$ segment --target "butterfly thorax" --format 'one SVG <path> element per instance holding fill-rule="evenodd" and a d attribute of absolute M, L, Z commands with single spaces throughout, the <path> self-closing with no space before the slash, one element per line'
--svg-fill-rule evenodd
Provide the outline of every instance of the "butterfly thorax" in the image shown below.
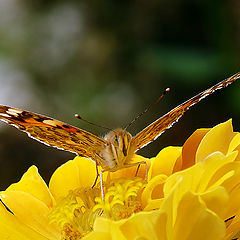
<path fill-rule="evenodd" d="M 104 138 L 107 142 L 107 146 L 98 153 L 99 160 L 97 160 L 97 163 L 102 166 L 103 169 L 111 171 L 115 171 L 120 168 L 124 167 L 131 159 L 135 151 L 131 151 L 130 144 L 132 139 L 132 135 L 127 131 L 122 129 L 117 129 L 108 133 Z"/>

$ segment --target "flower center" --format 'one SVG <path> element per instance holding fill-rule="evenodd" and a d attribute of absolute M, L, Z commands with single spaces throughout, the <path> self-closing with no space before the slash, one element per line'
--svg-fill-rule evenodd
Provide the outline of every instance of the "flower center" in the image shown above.
<path fill-rule="evenodd" d="M 115 179 L 105 184 L 105 198 L 103 199 L 99 196 L 101 196 L 100 188 L 80 188 L 70 192 L 67 196 L 58 202 L 49 215 L 50 223 L 57 223 L 61 230 L 64 240 L 77 240 L 81 238 L 91 231 L 92 231 L 94 222 L 97 216 L 100 216 L 116 220 L 127 218 L 133 214 L 142 210 L 140 199 L 140 193 L 144 186 L 143 180 L 140 178 L 135 178 L 133 179 Z"/>

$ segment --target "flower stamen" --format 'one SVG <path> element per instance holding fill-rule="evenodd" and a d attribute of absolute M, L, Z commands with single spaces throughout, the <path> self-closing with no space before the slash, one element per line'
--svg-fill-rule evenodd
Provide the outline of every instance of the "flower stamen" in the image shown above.
<path fill-rule="evenodd" d="M 64 198 L 60 200 L 56 206 L 54 207 L 49 215 L 50 223 L 56 223 L 61 228 L 62 236 L 63 234 L 63 239 L 68 240 L 77 240 L 81 238 L 91 231 L 96 217 L 99 215 L 99 211 L 93 212 L 92 209 L 95 204 L 94 200 L 100 193 L 99 189 L 95 188 L 94 189 L 90 188 L 82 188 L 70 191 L 68 195 Z"/>
<path fill-rule="evenodd" d="M 95 208 L 94 206 L 93 211 L 102 210 L 102 215 L 113 220 L 117 220 L 129 217 L 134 213 L 138 212 L 142 210 L 141 204 L 138 195 L 139 197 L 140 190 L 142 190 L 144 185 L 142 178 L 135 178 L 133 179 L 124 179 L 112 180 L 106 187 L 107 192 L 105 195 L 105 199 L 98 197 L 95 199 L 96 203 Z"/>

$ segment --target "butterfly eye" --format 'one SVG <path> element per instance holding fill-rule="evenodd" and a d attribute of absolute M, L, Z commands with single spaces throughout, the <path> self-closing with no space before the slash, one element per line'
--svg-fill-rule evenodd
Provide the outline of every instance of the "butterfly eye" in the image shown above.
<path fill-rule="evenodd" d="M 119 137 L 115 136 L 115 142 L 118 143 L 119 143 L 118 138 Z"/>

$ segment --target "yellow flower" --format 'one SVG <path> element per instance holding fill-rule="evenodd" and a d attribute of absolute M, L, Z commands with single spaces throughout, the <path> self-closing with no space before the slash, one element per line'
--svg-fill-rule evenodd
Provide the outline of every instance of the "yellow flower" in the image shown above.
<path fill-rule="evenodd" d="M 30 167 L 19 182 L 11 185 L 8 189 L 0 193 L 0 212 L 0 229 L 1 239 L 28 240 L 49 239 L 53 240 L 57 239 L 76 240 L 80 239 L 89 240 L 94 239 L 129 240 L 134 239 L 143 240 L 154 239 L 165 240 L 184 239 L 202 239 L 206 240 L 219 239 L 234 239 L 240 236 L 240 159 L 238 151 L 240 147 L 240 133 L 233 132 L 230 120 L 211 129 L 199 129 L 192 134 L 182 147 L 166 147 L 155 157 L 149 160 L 135 154 L 134 161 L 146 161 L 148 166 L 148 183 L 145 182 L 145 166 L 141 166 L 139 170 L 135 167 L 123 169 L 112 173 L 104 173 L 104 185 L 105 199 L 101 198 L 100 184 L 98 180 L 96 187 L 90 188 L 96 176 L 96 168 L 94 163 L 88 159 L 77 157 L 73 160 L 67 162 L 56 170 L 51 179 L 48 187 L 39 175 L 36 166 Z"/>

